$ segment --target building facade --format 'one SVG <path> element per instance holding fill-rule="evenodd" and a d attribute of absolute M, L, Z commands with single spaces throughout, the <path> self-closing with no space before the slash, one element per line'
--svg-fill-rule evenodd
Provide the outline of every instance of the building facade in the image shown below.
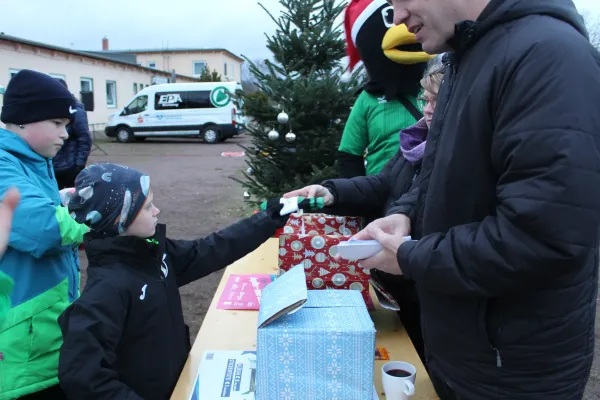
<path fill-rule="evenodd" d="M 170 71 L 174 70 L 178 73 L 189 76 L 197 77 L 201 75 L 203 70 L 208 67 L 210 71 L 215 70 L 221 75 L 223 81 L 241 81 L 243 59 L 233 54 L 226 50 L 218 49 L 204 49 L 200 50 L 190 49 L 174 49 L 172 50 L 131 50 L 132 54 L 136 54 L 137 63 L 143 66 L 166 71 Z"/>
<path fill-rule="evenodd" d="M 102 130 L 101 126 L 108 121 L 108 116 L 127 104 L 137 92 L 150 85 L 175 81 L 179 83 L 195 82 L 203 62 L 229 80 L 241 80 L 241 67 L 242 59 L 225 50 L 211 50 L 204 52 L 199 50 L 179 51 L 148 51 L 137 53 L 108 51 L 108 39 L 103 39 L 103 47 L 107 48 L 101 52 L 78 51 L 0 34 L 0 106 L 2 101 L 2 92 L 12 77 L 22 69 L 32 69 L 66 81 L 71 92 L 80 100 L 84 96 L 93 98 L 94 110 L 88 110 L 88 119 L 92 129 Z"/>

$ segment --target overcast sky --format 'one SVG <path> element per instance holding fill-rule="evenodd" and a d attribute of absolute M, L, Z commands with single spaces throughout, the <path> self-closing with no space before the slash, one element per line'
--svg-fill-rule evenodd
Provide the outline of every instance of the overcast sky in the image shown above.
<path fill-rule="evenodd" d="M 206 48 L 216 47 L 225 48 L 239 55 L 243 54 L 252 59 L 269 57 L 270 53 L 266 48 L 265 33 L 272 34 L 275 30 L 275 25 L 255 0 L 21 0 L 0 0 L 0 31 L 9 35 L 75 49 L 100 50 L 102 37 L 106 35 L 109 39 L 111 49 L 116 50 L 140 48 L 183 47 Z M 600 0 L 574 0 L 579 9 L 587 9 L 600 17 Z M 259 1 L 277 17 L 282 10 L 278 0 Z"/>

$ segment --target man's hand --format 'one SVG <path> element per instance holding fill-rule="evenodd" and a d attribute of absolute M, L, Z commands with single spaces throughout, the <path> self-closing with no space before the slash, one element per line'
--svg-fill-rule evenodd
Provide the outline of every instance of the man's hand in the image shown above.
<path fill-rule="evenodd" d="M 377 240 L 373 235 L 374 230 L 380 230 L 388 234 L 402 237 L 410 235 L 411 229 L 411 225 L 410 218 L 402 214 L 393 214 L 386 217 L 378 219 L 372 222 L 364 229 L 352 237 L 353 240 Z"/>
<path fill-rule="evenodd" d="M 0 205 L 0 258 L 2 257 L 7 247 L 11 229 L 14 211 L 18 204 L 20 198 L 20 194 L 18 190 L 13 188 L 8 190 L 5 195 L 2 205 Z"/>
<path fill-rule="evenodd" d="M 326 188 L 320 185 L 312 185 L 284 194 L 283 197 L 287 198 L 299 196 L 306 198 L 315 198 L 322 197 L 324 200 L 324 205 L 329 206 L 333 205 L 334 198 L 330 191 Z"/>
<path fill-rule="evenodd" d="M 406 241 L 404 237 L 410 235 L 410 220 L 407 216 L 400 214 L 396 214 L 376 220 L 369 224 L 366 228 L 355 235 L 352 239 L 359 240 L 376 240 L 382 245 L 383 250 L 371 257 L 360 262 L 361 266 L 366 269 L 375 269 L 392 274 L 398 275 L 402 274 L 401 268 L 398 264 L 397 257 L 398 248 Z"/>

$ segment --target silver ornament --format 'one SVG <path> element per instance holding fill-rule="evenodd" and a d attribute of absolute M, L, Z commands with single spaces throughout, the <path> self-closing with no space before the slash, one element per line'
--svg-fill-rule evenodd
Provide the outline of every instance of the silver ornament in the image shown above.
<path fill-rule="evenodd" d="M 289 121 L 289 117 L 287 113 L 283 112 L 282 112 L 278 114 L 277 119 L 280 124 L 285 124 Z"/>
<path fill-rule="evenodd" d="M 246 190 L 243 195 L 245 200 L 249 200 L 251 196 L 250 195 Z"/>
<path fill-rule="evenodd" d="M 296 135 L 292 132 L 290 132 L 286 134 L 285 138 L 287 142 L 291 142 L 295 141 L 296 137 Z"/>
<path fill-rule="evenodd" d="M 338 118 L 339 119 L 337 119 L 333 122 L 338 125 L 342 123 L 342 120 Z"/>
<path fill-rule="evenodd" d="M 246 172 L 247 172 L 248 175 L 251 175 L 253 173 L 253 169 L 249 167 Z"/>
<path fill-rule="evenodd" d="M 268 138 L 271 140 L 277 140 L 279 137 L 279 132 L 273 129 L 268 134 Z"/>

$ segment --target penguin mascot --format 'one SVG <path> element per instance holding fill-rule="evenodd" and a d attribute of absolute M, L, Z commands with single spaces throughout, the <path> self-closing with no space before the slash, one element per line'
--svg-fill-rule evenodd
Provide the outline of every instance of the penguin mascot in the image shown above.
<path fill-rule="evenodd" d="M 422 51 L 421 46 L 404 25 L 395 26 L 393 22 L 393 8 L 384 0 L 352 0 L 346 8 L 344 23 L 349 61 L 348 74 L 362 61 L 369 79 L 362 89 L 352 109 L 344 130 L 337 154 L 338 173 L 340 178 L 351 178 L 357 176 L 376 175 L 391 158 L 396 154 L 400 147 L 399 132 L 403 129 L 413 125 L 423 116 L 417 104 L 417 97 L 420 92 L 420 80 L 425 72 L 429 61 L 434 57 Z"/>

